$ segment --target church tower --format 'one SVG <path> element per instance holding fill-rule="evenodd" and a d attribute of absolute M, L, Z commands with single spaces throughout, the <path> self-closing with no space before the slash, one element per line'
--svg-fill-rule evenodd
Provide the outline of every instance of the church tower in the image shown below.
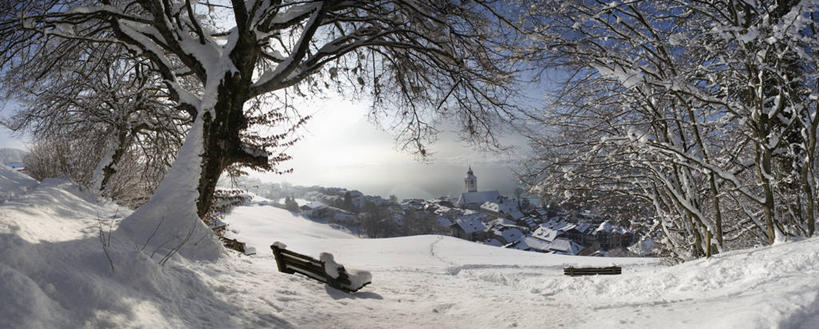
<path fill-rule="evenodd" d="M 465 192 L 476 192 L 477 190 L 477 178 L 473 173 L 471 166 L 470 166 L 468 171 L 464 180 L 465 184 Z"/>

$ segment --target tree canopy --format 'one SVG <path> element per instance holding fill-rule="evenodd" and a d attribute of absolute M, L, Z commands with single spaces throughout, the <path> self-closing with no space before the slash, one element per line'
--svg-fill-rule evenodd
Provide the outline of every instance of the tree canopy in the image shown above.
<path fill-rule="evenodd" d="M 173 245 L 174 252 L 203 241 L 196 253 L 211 257 L 216 253 L 200 224 L 191 224 L 191 219 L 206 213 L 221 173 L 237 166 L 276 171 L 277 164 L 288 157 L 276 149 L 292 142 L 292 133 L 305 119 L 288 111 L 288 98 L 344 87 L 366 92 L 374 101 L 373 111 L 391 120 L 404 147 L 426 155 L 425 145 L 435 136 L 434 120 L 442 116 L 456 117 L 466 135 L 475 141 L 493 141 L 492 125 L 511 116 L 515 59 L 500 42 L 509 30 L 506 20 L 498 14 L 496 1 L 296 1 L 86 0 L 28 1 L 2 3 L 0 29 L 0 64 L 17 71 L 35 70 L 50 72 L 79 46 L 113 44 L 126 48 L 133 57 L 147 62 L 176 110 L 191 118 L 190 130 L 173 165 L 151 199 L 122 224 L 120 230 L 147 244 Z M 261 136 L 250 129 L 253 124 L 283 127 L 280 134 Z M 282 100 L 279 106 L 254 106 L 271 98 Z"/>

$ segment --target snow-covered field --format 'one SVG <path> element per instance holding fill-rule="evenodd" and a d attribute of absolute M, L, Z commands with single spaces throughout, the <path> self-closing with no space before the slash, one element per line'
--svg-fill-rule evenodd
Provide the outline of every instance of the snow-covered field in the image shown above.
<path fill-rule="evenodd" d="M 97 204 L 68 183 L 50 180 L 41 184 L 1 167 L 0 178 L 0 328 L 472 328 L 819 328 L 819 238 L 724 254 L 671 267 L 652 259 L 593 258 L 549 255 L 491 247 L 443 236 L 422 236 L 387 239 L 362 239 L 273 207 L 252 205 L 235 208 L 226 219 L 235 236 L 256 248 L 259 254 L 250 257 L 229 252 L 215 262 L 196 262 L 177 256 L 164 266 L 156 264 L 161 255 L 151 255 L 151 251 L 115 235 L 108 250 L 114 267 L 112 271 L 99 238 L 99 222 L 103 223 L 103 237 L 109 232 L 108 223 L 130 214 L 114 204 Z M 321 252 L 330 252 L 346 267 L 372 271 L 373 283 L 355 294 L 343 293 L 302 276 L 279 273 L 268 247 L 279 240 L 295 251 L 317 256 Z M 613 263 L 623 266 L 622 276 L 563 277 L 563 264 L 606 265 Z"/>

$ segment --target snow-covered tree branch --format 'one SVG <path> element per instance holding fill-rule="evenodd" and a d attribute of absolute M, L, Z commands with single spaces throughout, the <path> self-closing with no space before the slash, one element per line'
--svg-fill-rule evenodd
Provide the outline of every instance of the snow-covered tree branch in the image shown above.
<path fill-rule="evenodd" d="M 208 211 L 217 181 L 223 172 L 238 165 L 273 171 L 281 158 L 270 155 L 278 140 L 270 137 L 263 146 L 244 137 L 252 118 L 248 111 L 259 97 L 295 88 L 298 92 L 289 94 L 317 93 L 346 80 L 358 90 L 370 90 L 376 112 L 387 110 L 384 117 L 396 123 L 398 135 L 406 147 L 426 155 L 425 145 L 434 135 L 433 121 L 439 116 L 461 117 L 464 131 L 474 142 L 494 142 L 491 128 L 496 121 L 510 118 L 513 64 L 495 45 L 509 27 L 490 9 L 495 1 L 464 3 L 403 0 L 381 1 L 230 1 L 217 4 L 175 0 L 60 0 L 47 3 L 25 1 L 9 6 L 0 25 L 0 52 L 4 65 L 17 66 L 44 55 L 45 48 L 62 48 L 73 42 L 109 42 L 124 45 L 135 55 L 148 60 L 160 76 L 171 100 L 195 119 L 171 171 L 155 192 L 159 201 L 146 204 L 131 216 L 147 223 L 125 220 L 121 229 L 138 236 L 162 216 L 170 218 L 167 239 L 180 239 L 188 218 Z M 203 247 L 203 253 L 213 255 L 215 249 Z"/>
<path fill-rule="evenodd" d="M 535 146 L 549 155 L 531 160 L 528 180 L 533 186 L 559 195 L 560 190 L 578 189 L 609 197 L 615 192 L 632 196 L 632 201 L 652 207 L 671 246 L 681 255 L 708 255 L 726 247 L 725 232 L 744 232 L 747 240 L 732 239 L 730 248 L 756 243 L 760 228 L 770 244 L 780 235 L 813 235 L 815 224 L 815 146 L 817 102 L 816 15 L 819 5 L 810 1 L 716 1 L 639 1 L 603 3 L 590 1 L 525 1 L 530 9 L 520 25 L 531 26 L 531 55 L 545 67 L 559 67 L 575 73 L 567 78 L 549 110 L 531 115 L 545 124 L 548 130 L 531 134 Z"/>

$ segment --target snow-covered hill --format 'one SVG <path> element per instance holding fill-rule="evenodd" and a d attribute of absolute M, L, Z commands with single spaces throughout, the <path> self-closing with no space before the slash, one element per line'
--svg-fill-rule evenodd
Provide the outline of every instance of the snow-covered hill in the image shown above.
<path fill-rule="evenodd" d="M 0 167 L 0 188 L 17 188 L 17 192 L 0 202 L 0 328 L 505 328 L 816 328 L 819 323 L 819 238 L 745 251 L 737 251 L 668 268 L 653 259 L 589 258 L 540 254 L 486 246 L 444 236 L 421 236 L 387 239 L 362 239 L 276 208 L 260 205 L 238 206 L 226 219 L 237 236 L 257 248 L 258 254 L 250 257 L 229 252 L 215 262 L 193 262 L 177 256 L 163 267 L 156 263 L 161 256 L 139 247 L 143 244 L 113 235 L 108 251 L 114 267 L 112 271 L 99 238 L 101 222 L 103 239 L 129 211 L 112 204 L 95 204 L 68 183 L 56 181 L 37 183 Z M 354 295 L 343 293 L 303 277 L 278 273 L 268 246 L 278 239 L 291 249 L 316 256 L 326 250 L 347 267 L 372 271 L 373 283 Z M 573 278 L 562 276 L 563 264 L 606 265 L 613 262 L 623 266 L 623 275 Z"/>
<path fill-rule="evenodd" d="M 15 163 L 22 163 L 26 155 L 28 155 L 28 152 L 20 149 L 12 148 L 0 148 L 0 164 Z"/>

